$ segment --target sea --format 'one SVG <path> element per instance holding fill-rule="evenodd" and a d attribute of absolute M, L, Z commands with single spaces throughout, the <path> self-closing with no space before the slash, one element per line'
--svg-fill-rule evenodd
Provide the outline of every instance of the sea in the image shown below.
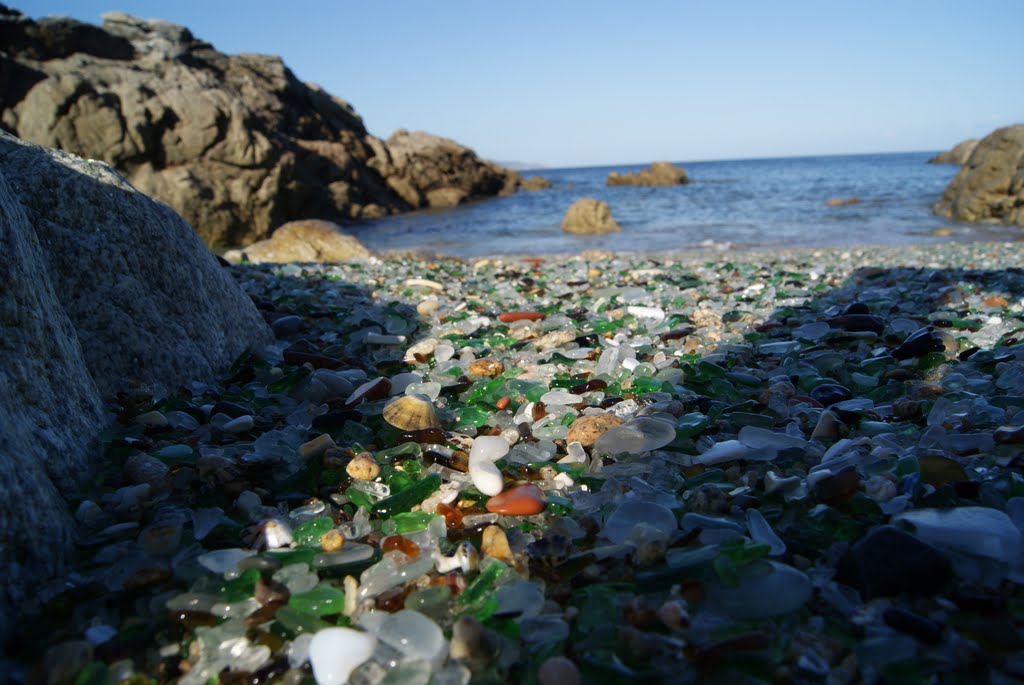
<path fill-rule="evenodd" d="M 475 202 L 449 210 L 413 212 L 345 227 L 375 251 L 424 251 L 464 258 L 499 254 L 565 255 L 593 248 L 617 252 L 651 252 L 711 249 L 916 244 L 952 241 L 1021 240 L 1021 229 L 1007 226 L 961 224 L 932 214 L 931 207 L 957 172 L 958 166 L 926 163 L 936 152 L 916 152 L 715 161 L 676 162 L 688 172 L 690 184 L 670 187 L 605 186 L 610 171 L 628 172 L 643 169 L 647 165 L 628 165 L 524 171 L 523 176 L 538 174 L 552 181 L 553 188 Z M 582 196 L 607 201 L 622 231 L 599 236 L 575 236 L 562 231 L 559 224 L 569 206 Z M 858 198 L 855 204 L 827 206 L 828 199 Z"/>

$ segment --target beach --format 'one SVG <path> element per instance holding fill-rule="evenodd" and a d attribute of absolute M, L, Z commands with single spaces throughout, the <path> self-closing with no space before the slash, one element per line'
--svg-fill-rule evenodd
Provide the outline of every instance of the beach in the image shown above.
<path fill-rule="evenodd" d="M 760 251 L 417 259 L 396 257 L 339 264 L 233 266 L 229 270 L 268 320 L 278 339 L 260 355 L 241 358 L 218 384 L 194 383 L 166 396 L 125 393 L 118 398 L 116 425 L 103 435 L 110 463 L 92 497 L 77 504 L 80 561 L 72 578 L 37 595 L 42 616 L 13 638 L 36 676 L 87 669 L 88 682 L 307 682 L 395 683 L 554 682 L 964 682 L 988 670 L 1003 683 L 1021 677 L 1024 487 L 1019 457 L 1024 436 L 1024 279 L 1019 243 L 947 243 L 942 245 Z"/>

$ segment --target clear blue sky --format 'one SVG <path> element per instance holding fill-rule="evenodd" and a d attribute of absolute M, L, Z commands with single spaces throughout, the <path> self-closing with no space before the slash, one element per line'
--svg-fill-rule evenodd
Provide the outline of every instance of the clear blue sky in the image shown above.
<path fill-rule="evenodd" d="M 112 9 L 182 24 L 223 52 L 279 53 L 295 74 L 351 102 L 373 134 L 386 138 L 395 128 L 420 129 L 451 137 L 491 159 L 566 166 L 843 153 L 942 149 L 1005 124 L 1024 122 L 1024 89 L 1022 85 L 1024 6 L 1023 0 L 816 0 L 797 3 L 785 0 L 644 2 L 553 0 L 322 1 L 149 0 L 7 0 L 33 18 L 59 13 L 99 24 L 101 13 Z"/>

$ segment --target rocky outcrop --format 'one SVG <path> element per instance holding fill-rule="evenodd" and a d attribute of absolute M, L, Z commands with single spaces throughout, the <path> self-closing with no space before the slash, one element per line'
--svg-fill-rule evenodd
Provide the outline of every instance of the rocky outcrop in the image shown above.
<path fill-rule="evenodd" d="M 529 191 L 537 191 L 551 188 L 553 185 L 551 181 L 541 176 L 530 176 L 524 178 L 519 188 L 520 190 Z"/>
<path fill-rule="evenodd" d="M 71 540 L 67 502 L 89 478 L 96 455 L 90 448 L 105 419 L 101 398 L 136 385 L 158 392 L 194 379 L 208 380 L 248 347 L 260 347 L 271 338 L 257 310 L 186 223 L 171 210 L 136 191 L 107 166 L 36 146 L 0 132 L 0 271 L 5 295 L 0 299 L 0 501 L 0 569 L 5 581 L 0 601 L 0 630 L 33 585 L 58 573 L 64 565 Z"/>
<path fill-rule="evenodd" d="M 688 175 L 684 169 L 667 161 L 659 161 L 653 163 L 646 169 L 640 171 L 623 174 L 614 171 L 609 174 L 606 181 L 607 186 L 667 186 L 682 185 L 689 182 Z"/>
<path fill-rule="evenodd" d="M 613 219 L 608 203 L 591 198 L 582 198 L 575 201 L 568 209 L 561 223 L 561 228 L 566 232 L 581 235 L 592 235 L 609 233 L 622 230 L 620 225 Z"/>
<path fill-rule="evenodd" d="M 969 158 L 932 209 L 939 215 L 967 222 L 997 222 L 1024 226 L 1024 125 L 1020 124 L 998 129 L 981 140 Z"/>
<path fill-rule="evenodd" d="M 927 161 L 931 164 L 951 164 L 962 165 L 966 163 L 977 146 L 979 141 L 976 139 L 968 139 L 956 145 L 950 150 L 941 152 Z"/>
<path fill-rule="evenodd" d="M 271 263 L 307 262 L 341 262 L 372 257 L 372 252 L 353 236 L 346 234 L 340 226 L 331 222 L 320 220 L 298 220 L 283 225 L 274 231 L 270 239 L 262 240 L 239 250 L 230 250 L 223 256 L 230 262 Z"/>
<path fill-rule="evenodd" d="M 518 174 L 481 159 L 471 150 L 452 140 L 420 131 L 410 132 L 399 128 L 387 141 L 386 146 L 379 150 L 370 163 L 377 172 L 386 179 L 388 186 L 410 206 L 416 208 L 450 208 L 476 197 L 512 194 L 523 181 Z"/>
<path fill-rule="evenodd" d="M 378 217 L 415 208 L 452 206 L 466 200 L 511 192 L 523 182 L 519 174 L 480 159 L 468 148 L 435 136 L 399 132 L 387 143 L 370 135 L 351 106 L 314 85 L 299 81 L 278 56 L 224 55 L 177 24 L 137 19 L 120 13 L 105 14 L 102 28 L 62 17 L 32 21 L 15 12 L 0 10 L 0 126 L 24 139 L 111 163 L 139 190 L 175 208 L 210 246 L 242 246 L 269 236 L 273 227 L 300 218 L 323 218 L 337 222 Z"/>

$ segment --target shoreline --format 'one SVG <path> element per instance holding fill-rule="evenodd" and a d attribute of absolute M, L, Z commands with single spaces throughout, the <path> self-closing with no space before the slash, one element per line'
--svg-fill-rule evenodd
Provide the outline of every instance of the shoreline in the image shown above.
<path fill-rule="evenodd" d="M 612 251 L 599 248 L 548 254 L 539 254 L 526 252 L 465 257 L 438 253 L 426 248 L 419 250 L 391 249 L 375 254 L 377 259 L 384 262 L 411 260 L 429 261 L 433 259 L 458 261 L 469 263 L 484 261 L 530 261 L 555 262 L 571 260 L 584 261 L 608 261 L 612 259 L 640 259 L 670 261 L 682 263 L 720 259 L 745 261 L 763 258 L 807 260 L 817 256 L 848 258 L 869 253 L 883 256 L 887 265 L 897 265 L 904 260 L 923 265 L 934 260 L 936 255 L 950 265 L 964 257 L 976 257 L 989 250 L 1019 251 L 1019 266 L 1024 266 L 1024 232 L 1018 240 L 953 241 L 939 243 L 830 245 L 824 246 L 770 247 L 745 247 L 739 248 L 729 245 L 692 249 L 657 251 Z M 1006 254 L 1006 262 L 1012 261 L 1012 255 Z M 588 251 L 594 254 L 590 259 L 587 255 Z"/>

